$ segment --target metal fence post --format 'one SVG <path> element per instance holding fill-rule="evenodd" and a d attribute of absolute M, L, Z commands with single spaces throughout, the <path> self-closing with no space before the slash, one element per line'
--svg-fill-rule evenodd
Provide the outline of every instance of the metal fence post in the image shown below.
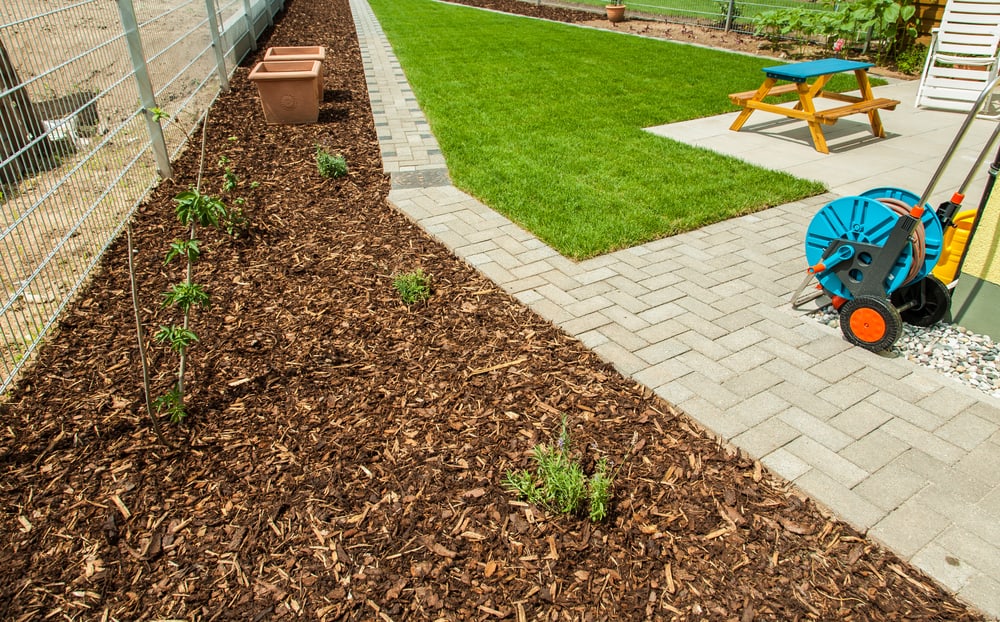
<path fill-rule="evenodd" d="M 224 49 L 222 44 L 214 0 L 205 0 L 212 40 L 212 45 L 216 59 L 217 71 L 220 82 L 220 91 L 223 93 L 228 93 L 230 88 L 224 55 Z"/>
<path fill-rule="evenodd" d="M 732 23 L 735 10 L 735 0 L 729 0 L 728 4 L 726 17 L 724 29 L 725 32 L 729 32 L 732 27 Z"/>
<path fill-rule="evenodd" d="M 250 47 L 252 51 L 257 51 L 257 42 L 258 34 L 255 28 L 255 21 L 252 14 L 251 0 L 243 0 L 243 4 L 248 31 L 250 38 Z"/>
<path fill-rule="evenodd" d="M 173 175 L 162 128 L 158 119 L 154 119 L 154 110 L 158 108 L 153 87 L 151 81 L 139 31 L 132 0 L 117 0 L 118 8 L 141 101 L 144 111 L 143 117 L 149 134 L 158 174 L 165 179 Z"/>

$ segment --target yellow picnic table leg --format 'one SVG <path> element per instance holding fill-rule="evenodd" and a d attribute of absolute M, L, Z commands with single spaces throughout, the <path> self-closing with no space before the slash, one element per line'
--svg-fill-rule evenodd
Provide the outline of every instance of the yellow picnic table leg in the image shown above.
<path fill-rule="evenodd" d="M 815 118 L 815 108 L 813 102 L 813 98 L 814 92 L 818 92 L 822 88 L 822 84 L 810 86 L 804 83 L 798 83 L 797 89 L 802 110 L 808 115 L 807 122 L 816 150 L 822 153 L 829 153 L 829 151 L 820 124 Z"/>
<path fill-rule="evenodd" d="M 859 69 L 854 71 L 861 95 L 863 101 L 869 101 L 873 99 L 873 94 L 868 77 L 867 71 L 863 69 Z M 867 112 L 873 135 L 877 137 L 886 137 L 877 107 Z"/>
<path fill-rule="evenodd" d="M 769 76 L 758 89 L 751 99 L 747 103 L 750 101 L 762 101 L 767 94 L 778 80 Z M 730 127 L 731 131 L 739 131 L 753 112 L 753 108 L 749 107 L 745 103 L 742 111 L 738 116 Z"/>

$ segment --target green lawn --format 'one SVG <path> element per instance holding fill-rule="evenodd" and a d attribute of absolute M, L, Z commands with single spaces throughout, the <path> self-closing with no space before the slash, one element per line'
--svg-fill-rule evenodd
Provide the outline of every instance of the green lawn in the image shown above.
<path fill-rule="evenodd" d="M 648 134 L 644 127 L 732 111 L 727 93 L 756 88 L 762 79 L 761 68 L 775 61 L 437 3 L 432 0 L 371 0 L 371 4 L 387 34 L 439 142 L 456 185 L 528 229 L 568 257 L 586 258 L 819 193 L 823 185 L 755 167 L 741 161 Z"/>

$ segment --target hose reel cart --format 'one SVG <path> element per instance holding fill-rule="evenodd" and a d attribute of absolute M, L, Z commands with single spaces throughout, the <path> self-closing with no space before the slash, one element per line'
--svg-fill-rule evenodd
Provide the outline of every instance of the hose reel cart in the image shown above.
<path fill-rule="evenodd" d="M 874 188 L 859 195 L 839 198 L 822 207 L 811 221 L 806 233 L 805 252 L 809 266 L 805 280 L 793 297 L 792 304 L 797 307 L 826 293 L 839 313 L 841 330 L 848 342 L 876 352 L 889 349 L 901 335 L 903 322 L 918 326 L 929 326 L 944 318 L 950 309 L 950 288 L 932 273 L 944 249 L 945 230 L 953 225 L 953 219 L 964 198 L 964 193 L 1000 132 L 998 124 L 958 191 L 935 211 L 927 202 L 945 169 L 981 107 L 988 99 L 999 79 L 994 79 L 985 89 L 970 112 L 923 193 L 919 195 L 904 189 L 891 187 Z M 818 292 L 801 299 L 801 293 L 815 277 Z"/>

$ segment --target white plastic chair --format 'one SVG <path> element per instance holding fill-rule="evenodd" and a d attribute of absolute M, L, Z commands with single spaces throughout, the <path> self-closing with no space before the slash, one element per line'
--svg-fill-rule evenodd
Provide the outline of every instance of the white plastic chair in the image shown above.
<path fill-rule="evenodd" d="M 940 27 L 932 30 L 932 38 L 917 94 L 916 105 L 921 107 L 968 112 L 987 84 L 997 76 L 1000 51 L 1000 0 L 948 0 Z M 984 113 L 990 116 L 995 112 L 988 107 Z"/>

